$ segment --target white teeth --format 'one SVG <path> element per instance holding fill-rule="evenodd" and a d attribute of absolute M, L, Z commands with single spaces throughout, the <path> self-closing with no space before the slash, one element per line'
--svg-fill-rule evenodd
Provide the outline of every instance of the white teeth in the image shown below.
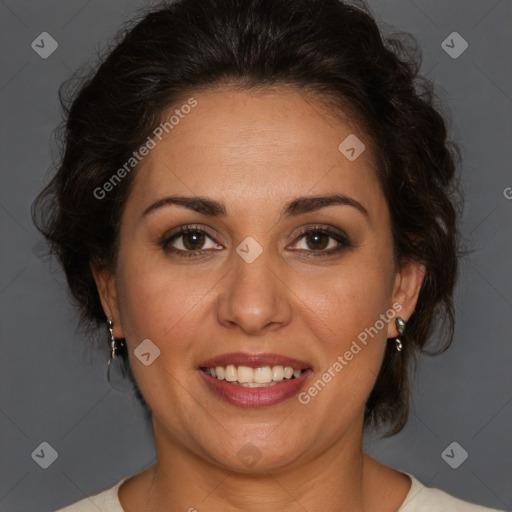
<path fill-rule="evenodd" d="M 228 365 L 225 370 L 225 374 L 224 379 L 229 382 L 233 382 L 237 381 L 238 376 L 236 367 L 233 365 Z"/>
<path fill-rule="evenodd" d="M 258 383 L 268 383 L 272 382 L 272 369 L 269 366 L 265 367 L 255 368 L 254 373 L 253 382 Z"/>
<path fill-rule="evenodd" d="M 272 369 L 272 378 L 273 380 L 278 382 L 283 380 L 284 378 L 284 370 L 283 366 L 273 366 Z"/>
<path fill-rule="evenodd" d="M 254 372 L 252 368 L 244 366 L 239 366 L 238 369 L 238 377 L 237 379 L 239 383 L 250 383 L 254 382 L 253 377 Z"/>
<path fill-rule="evenodd" d="M 266 366 L 255 368 L 244 366 L 227 365 L 226 367 L 220 366 L 204 369 L 205 372 L 215 378 L 246 387 L 264 387 L 271 386 L 286 379 L 298 378 L 304 371 L 287 366 L 278 365 L 274 366 Z"/>
<path fill-rule="evenodd" d="M 268 383 L 239 383 L 240 386 L 245 387 L 253 388 L 260 387 L 267 387 L 272 386 L 278 384 L 275 382 L 272 382 Z"/>

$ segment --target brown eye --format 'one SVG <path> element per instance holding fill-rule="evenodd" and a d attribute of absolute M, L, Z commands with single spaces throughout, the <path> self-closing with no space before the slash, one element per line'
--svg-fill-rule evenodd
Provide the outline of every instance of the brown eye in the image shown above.
<path fill-rule="evenodd" d="M 309 248 L 316 250 L 325 250 L 329 243 L 330 236 L 324 232 L 318 231 L 311 231 L 305 235 Z"/>
<path fill-rule="evenodd" d="M 201 249 L 205 241 L 205 234 L 198 232 L 189 232 L 191 233 L 182 234 L 183 246 L 188 250 L 196 250 Z"/>
<path fill-rule="evenodd" d="M 160 244 L 165 251 L 171 253 L 186 257 L 191 257 L 203 254 L 210 251 L 211 249 L 218 250 L 224 248 L 213 240 L 212 236 L 203 229 L 198 227 L 190 226 L 183 226 L 169 235 L 167 235 L 161 240 Z M 211 245 L 207 246 L 209 241 Z"/>
<path fill-rule="evenodd" d="M 309 253 L 309 255 L 317 257 L 333 255 L 351 246 L 348 236 L 342 232 L 334 231 L 329 228 L 316 227 L 306 229 L 301 232 L 297 240 L 302 242 L 296 242 L 293 248 L 302 252 Z"/>

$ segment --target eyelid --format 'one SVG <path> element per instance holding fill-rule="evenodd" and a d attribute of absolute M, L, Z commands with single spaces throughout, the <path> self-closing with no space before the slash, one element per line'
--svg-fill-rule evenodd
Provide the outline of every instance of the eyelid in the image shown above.
<path fill-rule="evenodd" d="M 341 229 L 331 225 L 327 224 L 309 224 L 300 228 L 299 227 L 299 231 L 295 236 L 296 238 L 308 233 L 312 231 L 327 232 L 330 234 L 335 234 L 348 240 L 348 235 Z"/>
<path fill-rule="evenodd" d="M 186 234 L 190 232 L 198 232 L 206 235 L 217 243 L 216 238 L 222 238 L 220 234 L 215 230 L 207 225 L 206 230 L 204 225 L 194 224 L 187 224 L 172 229 L 165 232 L 165 234 L 159 239 L 163 243 L 168 242 L 174 237 L 178 238 L 180 234 L 181 235 Z"/>
<path fill-rule="evenodd" d="M 336 241 L 339 247 L 333 248 L 326 250 L 316 250 L 298 249 L 297 252 L 305 252 L 315 256 L 327 256 L 338 253 L 343 249 L 348 247 L 352 247 L 349 237 L 344 231 L 334 226 L 326 224 L 309 224 L 300 228 L 298 233 L 295 234 L 293 244 L 295 244 L 305 236 L 312 232 L 319 232 Z M 201 225 L 195 224 L 190 224 L 177 227 L 165 233 L 161 238 L 159 243 L 163 248 L 169 252 L 188 257 L 210 253 L 212 249 L 198 249 L 194 251 L 190 250 L 177 249 L 171 246 L 171 242 L 191 232 L 203 234 L 216 244 L 221 245 L 216 238 L 221 237 L 216 231 L 211 228 L 216 234 L 212 234 Z"/>
<path fill-rule="evenodd" d="M 160 239 L 158 245 L 162 248 L 164 252 L 170 255 L 173 255 L 184 258 L 192 258 L 200 256 L 220 249 L 199 249 L 194 251 L 179 249 L 172 246 L 172 242 L 180 238 L 189 233 L 201 233 L 211 240 L 214 244 L 219 245 L 214 236 L 207 231 L 203 226 L 195 225 L 183 225 L 166 232 Z"/>
<path fill-rule="evenodd" d="M 315 225 L 310 225 L 300 228 L 299 232 L 295 235 L 293 244 L 297 244 L 299 240 L 300 240 L 310 233 L 318 232 L 323 234 L 337 242 L 338 247 L 329 249 L 318 250 L 316 251 L 312 250 L 298 249 L 299 252 L 305 252 L 315 256 L 326 256 L 333 255 L 340 252 L 342 250 L 350 247 L 354 247 L 348 235 L 342 230 L 334 226 L 326 224 L 313 224 Z"/>

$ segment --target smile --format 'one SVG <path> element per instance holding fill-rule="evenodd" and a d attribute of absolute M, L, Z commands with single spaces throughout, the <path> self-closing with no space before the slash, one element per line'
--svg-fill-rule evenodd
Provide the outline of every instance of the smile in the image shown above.
<path fill-rule="evenodd" d="M 219 380 L 225 381 L 235 385 L 249 388 L 273 386 L 284 380 L 289 380 L 300 377 L 303 371 L 289 366 L 275 365 L 277 366 L 265 366 L 254 368 L 246 366 L 230 364 L 226 366 L 219 366 L 207 368 L 200 368 L 203 372 Z"/>
<path fill-rule="evenodd" d="M 198 373 L 212 396 L 239 407 L 262 407 L 278 404 L 298 394 L 313 371 L 308 363 L 284 355 L 267 353 L 259 354 L 238 352 L 220 355 L 202 362 L 198 368 Z"/>

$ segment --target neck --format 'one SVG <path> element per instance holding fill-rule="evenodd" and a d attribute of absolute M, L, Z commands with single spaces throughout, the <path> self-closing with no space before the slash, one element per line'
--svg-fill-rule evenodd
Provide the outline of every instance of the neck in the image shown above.
<path fill-rule="evenodd" d="M 335 510 L 341 512 L 364 512 L 369 499 L 364 496 L 370 488 L 369 477 L 371 470 L 370 458 L 362 453 L 362 426 L 358 425 L 322 453 L 310 456 L 299 453 L 296 460 L 279 468 L 261 468 L 256 472 L 257 464 L 248 472 L 243 473 L 229 470 L 214 461 L 210 462 L 170 439 L 160 424 L 154 420 L 155 445 L 158 463 L 154 467 L 147 495 L 147 511 L 196 511 L 224 512 L 239 511 L 254 512 L 264 510 L 270 512 L 292 512 L 308 510 Z"/>

